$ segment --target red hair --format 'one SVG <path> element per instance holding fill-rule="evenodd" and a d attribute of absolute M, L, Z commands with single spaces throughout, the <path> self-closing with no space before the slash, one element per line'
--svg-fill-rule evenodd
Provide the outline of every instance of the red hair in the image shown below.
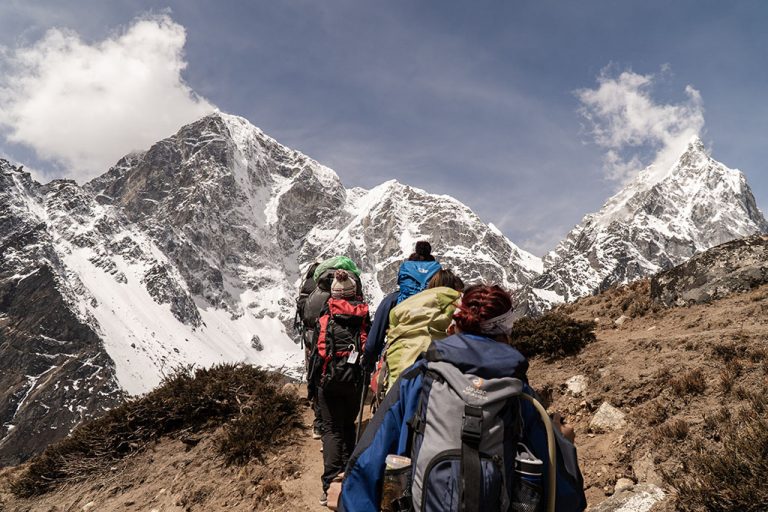
<path fill-rule="evenodd" d="M 498 285 L 474 285 L 466 289 L 461 299 L 461 305 L 453 317 L 458 328 L 463 332 L 471 334 L 481 334 L 480 324 L 484 321 L 497 317 L 509 311 L 512 307 L 512 300 L 510 294 Z"/>

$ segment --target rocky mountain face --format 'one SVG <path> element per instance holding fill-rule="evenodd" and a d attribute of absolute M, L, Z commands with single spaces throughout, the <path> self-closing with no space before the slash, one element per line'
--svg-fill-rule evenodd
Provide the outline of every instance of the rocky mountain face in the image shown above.
<path fill-rule="evenodd" d="M 416 239 L 429 239 L 438 258 L 468 281 L 484 279 L 518 289 L 539 273 L 542 261 L 516 247 L 491 225 L 487 225 L 461 203 L 447 196 L 438 196 L 391 181 L 371 190 L 345 189 L 335 172 L 275 141 L 242 118 L 216 113 L 189 125 L 143 152 L 127 155 L 108 172 L 81 187 L 71 181 L 57 180 L 42 186 L 3 160 L 0 166 L 0 364 L 3 369 L 0 392 L 0 417 L 4 426 L 0 443 L 0 464 L 20 461 L 69 431 L 80 419 L 114 405 L 123 395 L 147 392 L 178 365 L 208 365 L 224 361 L 244 361 L 300 373 L 302 354 L 290 331 L 296 291 L 304 269 L 315 260 L 343 253 L 355 258 L 364 273 L 365 292 L 374 306 L 383 294 L 395 288 L 397 264 L 412 251 Z"/>
<path fill-rule="evenodd" d="M 55 238 L 68 236 L 75 240 L 76 233 L 56 229 L 62 220 L 47 217 L 46 206 L 57 202 L 63 210 L 72 205 L 65 191 L 76 186 L 70 182 L 55 181 L 45 186 L 37 185 L 26 173 L 0 160 L 0 425 L 0 465 L 15 464 L 40 451 L 41 447 L 65 435 L 79 422 L 99 414 L 122 399 L 122 393 L 114 377 L 114 363 L 103 348 L 101 339 L 84 316 L 80 302 L 89 299 L 83 285 L 68 269 L 56 247 Z"/>
<path fill-rule="evenodd" d="M 737 292 L 746 292 L 768 283 L 768 235 L 755 235 L 722 244 L 695 256 L 686 262 L 674 268 L 655 275 L 651 280 L 651 295 L 653 299 L 668 307 L 707 303 Z"/>
<path fill-rule="evenodd" d="M 701 141 L 695 137 L 671 169 L 648 168 L 605 204 L 599 212 L 587 215 L 544 260 L 544 272 L 518 293 L 520 315 L 541 312 L 555 304 L 601 291 L 615 284 L 624 283 L 670 268 L 715 245 L 756 233 L 768 233 L 768 223 L 759 209 L 743 174 L 716 161 L 707 153 Z"/>

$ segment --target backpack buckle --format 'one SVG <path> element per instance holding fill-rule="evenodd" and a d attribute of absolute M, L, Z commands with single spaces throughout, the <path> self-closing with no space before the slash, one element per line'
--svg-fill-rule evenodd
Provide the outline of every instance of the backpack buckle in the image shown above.
<path fill-rule="evenodd" d="M 465 407 L 462 428 L 462 440 L 468 442 L 479 443 L 482 435 L 482 408 L 467 405 Z"/>

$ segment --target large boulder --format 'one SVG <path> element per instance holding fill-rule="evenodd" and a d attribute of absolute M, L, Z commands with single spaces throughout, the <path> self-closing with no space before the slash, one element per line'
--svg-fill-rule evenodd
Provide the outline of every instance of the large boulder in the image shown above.
<path fill-rule="evenodd" d="M 685 263 L 654 276 L 651 281 L 651 297 L 656 301 L 668 307 L 708 302 L 725 296 L 734 292 L 745 292 L 768 282 L 768 235 L 755 235 L 719 245 L 690 259 Z"/>

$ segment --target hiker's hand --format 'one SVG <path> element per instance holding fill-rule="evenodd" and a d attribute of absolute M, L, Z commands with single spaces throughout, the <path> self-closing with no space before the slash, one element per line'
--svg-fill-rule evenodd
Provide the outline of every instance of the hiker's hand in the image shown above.
<path fill-rule="evenodd" d="M 566 423 L 565 420 L 559 412 L 555 412 L 552 417 L 552 422 L 554 427 L 567 439 L 572 443 L 575 443 L 575 431 L 572 426 Z"/>

